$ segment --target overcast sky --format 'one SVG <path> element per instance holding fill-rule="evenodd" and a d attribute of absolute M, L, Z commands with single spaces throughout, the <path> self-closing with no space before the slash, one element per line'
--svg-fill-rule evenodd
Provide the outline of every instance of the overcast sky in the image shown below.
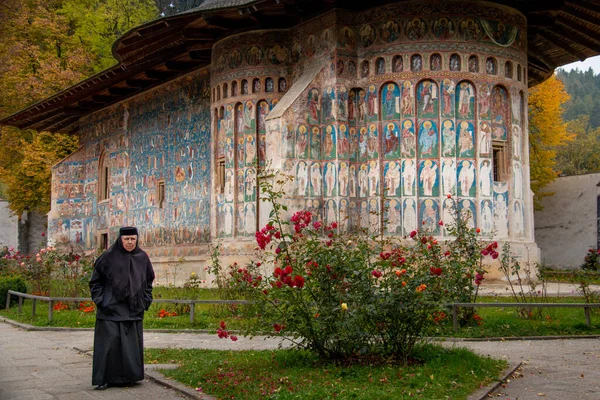
<path fill-rule="evenodd" d="M 600 74 L 600 56 L 597 56 L 586 59 L 584 62 L 577 62 L 573 63 L 560 67 L 561 68 L 567 71 L 569 71 L 576 68 L 582 71 L 587 71 L 591 67 L 593 70 L 595 75 Z"/>

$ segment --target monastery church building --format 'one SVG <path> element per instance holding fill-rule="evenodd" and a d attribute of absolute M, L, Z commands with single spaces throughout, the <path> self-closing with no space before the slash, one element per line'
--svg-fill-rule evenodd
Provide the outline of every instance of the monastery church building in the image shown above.
<path fill-rule="evenodd" d="M 261 168 L 268 166 L 294 178 L 284 187 L 290 210 L 307 209 L 327 223 L 337 221 L 342 231 L 360 228 L 390 236 L 403 236 L 420 227 L 443 239 L 449 234 L 439 221 L 451 221 L 451 203 L 456 200 L 461 213 L 487 237 L 510 242 L 514 252 L 526 262 L 540 259 L 533 233 L 533 207 L 529 173 L 527 104 L 528 88 L 548 78 L 556 66 L 600 53 L 600 43 L 588 35 L 599 27 L 600 15 L 589 2 L 489 1 L 464 0 L 428 1 L 205 0 L 196 8 L 147 23 L 126 33 L 112 47 L 119 64 L 70 88 L 0 121 L 18 127 L 78 134 L 82 148 L 52 168 L 52 208 L 48 216 L 48 236 L 53 245 L 72 245 L 77 251 L 92 253 L 113 243 L 122 225 L 138 226 L 141 244 L 159 269 L 159 283 L 169 265 L 184 257 L 182 280 L 192 271 L 202 276 L 210 260 L 209 244 L 221 243 L 221 253 L 232 260 L 245 260 L 256 251 L 255 232 L 267 223 L 270 207 L 262 201 L 257 180 Z"/>

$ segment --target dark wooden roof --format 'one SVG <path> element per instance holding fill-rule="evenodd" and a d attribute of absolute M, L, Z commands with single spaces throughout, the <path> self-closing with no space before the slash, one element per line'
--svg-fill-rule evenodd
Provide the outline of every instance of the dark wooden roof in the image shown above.
<path fill-rule="evenodd" d="M 263 0 L 205 0 L 200 6 L 176 15 L 156 20 L 129 31 L 113 45 L 113 53 L 118 61 L 117 65 L 90 78 L 1 120 L 0 124 L 43 131 L 77 133 L 79 118 L 192 71 L 210 65 L 212 47 L 217 40 L 236 33 L 258 29 L 288 28 L 333 8 L 360 9 L 390 3 L 389 0 Z M 499 0 L 495 2 L 516 8 L 525 14 L 528 20 L 528 68 L 529 86 L 536 85 L 549 77 L 556 67 L 600 54 L 600 0 Z"/>

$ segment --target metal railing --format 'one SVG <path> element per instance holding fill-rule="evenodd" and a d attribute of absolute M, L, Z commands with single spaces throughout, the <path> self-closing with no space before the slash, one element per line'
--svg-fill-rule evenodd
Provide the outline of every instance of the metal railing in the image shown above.
<path fill-rule="evenodd" d="M 447 305 L 452 308 L 452 315 L 454 332 L 458 332 L 459 328 L 458 313 L 459 308 L 482 308 L 487 307 L 504 308 L 508 307 L 525 308 L 583 308 L 587 326 L 591 328 L 591 308 L 600 308 L 600 303 L 452 303 Z M 83 301 L 91 301 L 91 298 L 75 297 L 55 297 L 32 295 L 15 291 L 9 290 L 7 295 L 6 306 L 7 311 L 10 307 L 11 295 L 18 297 L 18 314 L 22 313 L 23 298 L 33 299 L 32 316 L 36 314 L 36 304 L 37 300 L 48 301 L 48 319 L 50 323 L 53 318 L 53 311 L 54 303 L 58 301 L 72 302 Z M 162 303 L 189 304 L 190 308 L 190 322 L 194 322 L 196 304 L 247 304 L 251 302 L 244 300 L 200 300 L 178 299 L 154 299 L 152 303 Z"/>
<path fill-rule="evenodd" d="M 508 307 L 525 308 L 583 308 L 587 326 L 591 328 L 591 319 L 590 308 L 600 308 L 600 303 L 455 303 L 447 305 L 452 307 L 453 326 L 454 332 L 458 332 L 459 328 L 458 315 L 458 310 L 460 307 L 469 308 L 491 307 L 500 308 Z"/>
<path fill-rule="evenodd" d="M 36 311 L 37 300 L 48 302 L 48 319 L 50 323 L 53 319 L 53 309 L 55 302 L 59 301 L 64 302 L 73 302 L 92 301 L 91 298 L 77 297 L 56 297 L 33 295 L 10 290 L 7 293 L 6 307 L 7 311 L 10 307 L 11 295 L 18 297 L 18 313 L 21 314 L 22 310 L 23 298 L 32 299 L 32 316 L 35 316 Z M 189 304 L 190 308 L 190 322 L 194 323 L 195 313 L 195 304 L 246 304 L 250 301 L 242 300 L 200 300 L 178 299 L 154 299 L 152 303 L 164 303 Z"/>

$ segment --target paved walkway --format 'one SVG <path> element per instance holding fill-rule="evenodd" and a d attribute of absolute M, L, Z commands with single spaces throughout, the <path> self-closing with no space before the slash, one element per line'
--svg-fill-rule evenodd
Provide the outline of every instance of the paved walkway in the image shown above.
<path fill-rule="evenodd" d="M 0 400 L 26 400 L 57 399 L 64 400 L 97 399 L 150 400 L 182 399 L 182 394 L 147 380 L 132 388 L 112 388 L 102 392 L 91 390 L 91 358 L 78 352 L 73 349 L 91 350 L 93 335 L 92 331 L 25 331 L 5 323 L 0 323 Z M 496 398 L 507 399 L 596 400 L 600 398 L 600 339 L 572 339 L 568 340 L 536 340 L 477 342 L 447 341 L 446 346 L 463 346 L 496 358 L 505 358 L 513 365 L 523 362 L 523 366 L 505 387 L 496 392 Z M 251 339 L 241 338 L 236 342 L 218 339 L 215 334 L 177 333 L 161 333 L 145 332 L 145 347 L 224 349 L 273 349 L 278 347 L 278 340 L 257 338 Z"/>

